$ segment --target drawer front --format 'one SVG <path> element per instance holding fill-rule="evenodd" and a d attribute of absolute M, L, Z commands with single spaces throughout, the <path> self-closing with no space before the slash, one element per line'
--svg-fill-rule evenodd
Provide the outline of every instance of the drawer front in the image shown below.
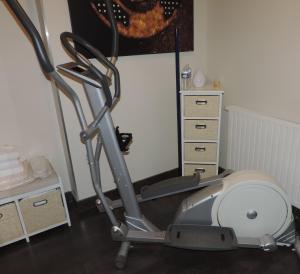
<path fill-rule="evenodd" d="M 205 178 L 213 176 L 215 176 L 217 173 L 216 165 L 201 165 L 189 164 L 185 164 L 184 167 L 184 175 L 187 176 L 193 175 L 197 172 L 200 172 L 201 178 Z"/>
<path fill-rule="evenodd" d="M 218 120 L 185 120 L 184 123 L 184 138 L 190 140 L 217 140 L 218 138 Z"/>
<path fill-rule="evenodd" d="M 184 116 L 187 117 L 218 117 L 219 115 L 219 109 L 220 97 L 218 96 L 184 96 Z"/>
<path fill-rule="evenodd" d="M 24 199 L 20 201 L 20 205 L 23 216 L 26 229 L 28 233 L 32 233 L 45 228 L 49 226 L 57 224 L 66 220 L 65 210 L 63 204 L 60 190 L 54 190 L 56 191 L 51 191 L 36 197 L 28 198 Z"/>
<path fill-rule="evenodd" d="M 204 162 L 215 162 L 217 157 L 217 144 L 215 143 L 185 143 L 184 146 L 184 159 L 185 161 Z"/>
<path fill-rule="evenodd" d="M 12 203 L 0 206 L 0 244 L 19 238 L 24 235 L 23 231 L 19 217 L 15 203 Z"/>

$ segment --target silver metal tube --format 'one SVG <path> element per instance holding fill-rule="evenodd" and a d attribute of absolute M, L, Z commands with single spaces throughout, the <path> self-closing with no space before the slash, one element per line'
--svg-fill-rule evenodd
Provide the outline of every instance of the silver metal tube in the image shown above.
<path fill-rule="evenodd" d="M 49 74 L 51 78 L 53 78 L 58 85 L 61 89 L 61 90 L 72 102 L 75 108 L 80 124 L 82 130 L 86 129 L 87 127 L 87 123 L 81 104 L 78 96 L 74 90 L 67 84 L 59 74 L 56 71 Z"/>
<path fill-rule="evenodd" d="M 140 219 L 142 218 L 138 204 L 136 200 L 135 193 L 133 189 L 132 182 L 123 156 L 120 151 L 119 145 L 117 139 L 115 135 L 115 129 L 109 112 L 108 111 L 100 122 L 99 127 L 104 149 L 110 165 L 114 178 L 116 184 L 125 208 L 127 215 Z"/>
<path fill-rule="evenodd" d="M 108 204 L 106 199 L 102 191 L 101 187 L 100 174 L 100 169 L 98 173 L 96 163 L 99 169 L 99 163 L 95 161 L 94 153 L 91 139 L 88 139 L 85 144 L 86 148 L 88 161 L 90 169 L 91 177 L 94 189 L 104 207 L 113 226 L 117 226 L 120 225 Z M 50 73 L 50 75 L 56 82 L 62 90 L 72 102 L 75 108 L 82 130 L 87 129 L 87 123 L 80 101 L 76 93 L 63 79 L 57 72 Z"/>
<path fill-rule="evenodd" d="M 98 124 L 99 132 L 107 158 L 113 174 L 114 180 L 118 188 L 119 193 L 123 202 L 125 210 L 127 215 L 142 222 L 143 218 L 140 211 L 133 188 L 131 179 L 125 162 L 124 157 L 121 152 L 119 146 L 116 136 L 115 132 L 115 128 L 111 116 L 109 109 L 104 115 Z M 99 110 L 105 106 L 105 97 L 102 90 L 99 88 L 91 85 L 87 83 L 84 83 L 85 92 L 86 92 L 88 100 L 94 116 L 98 114 Z"/>
<path fill-rule="evenodd" d="M 130 247 L 130 242 L 122 242 L 122 244 L 121 245 L 115 261 L 116 267 L 119 269 L 123 269 L 125 266 L 127 262 L 127 259 Z"/>
<path fill-rule="evenodd" d="M 87 140 L 86 145 L 85 143 L 86 148 L 88 161 L 90 169 L 91 177 L 94 188 L 95 191 L 101 201 L 110 220 L 113 226 L 119 226 L 119 223 L 116 218 L 112 210 L 109 206 L 107 202 L 106 198 L 102 191 L 100 183 L 100 179 L 96 170 L 97 169 L 96 164 L 97 164 L 94 157 L 94 154 L 91 140 Z"/>
<path fill-rule="evenodd" d="M 102 191 L 101 175 L 100 168 L 100 159 L 102 148 L 102 144 L 101 139 L 99 134 L 98 133 L 96 146 L 95 153 L 95 161 L 96 167 L 95 165 L 98 180 L 99 184 L 99 185 Z M 111 209 L 111 206 L 110 207 Z"/>

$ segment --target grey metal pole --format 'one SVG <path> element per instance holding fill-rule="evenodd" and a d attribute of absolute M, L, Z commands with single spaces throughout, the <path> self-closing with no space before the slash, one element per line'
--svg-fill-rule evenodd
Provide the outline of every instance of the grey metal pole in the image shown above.
<path fill-rule="evenodd" d="M 114 180 L 118 188 L 119 193 L 123 202 L 126 212 L 130 217 L 138 219 L 143 219 L 137 202 L 135 193 L 133 189 L 132 183 L 127 167 L 126 163 L 122 154 L 120 150 L 118 142 L 115 133 L 115 128 L 111 116 L 109 109 L 104 115 L 100 121 L 98 126 L 100 133 L 102 144 L 104 149 L 110 166 L 113 174 Z M 99 110 L 104 107 L 106 102 L 105 97 L 101 89 L 98 87 L 93 86 L 87 83 L 84 83 L 84 87 L 87 95 L 88 100 L 92 110 L 94 116 L 98 114 Z"/>

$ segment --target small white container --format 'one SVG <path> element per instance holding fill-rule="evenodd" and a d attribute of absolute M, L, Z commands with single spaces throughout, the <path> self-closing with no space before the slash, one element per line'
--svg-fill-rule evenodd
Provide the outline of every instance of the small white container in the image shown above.
<path fill-rule="evenodd" d="M 193 83 L 195 87 L 199 88 L 204 87 L 204 86 L 206 82 L 206 78 L 203 72 L 201 71 L 203 70 L 198 69 L 195 74 L 193 79 Z"/>

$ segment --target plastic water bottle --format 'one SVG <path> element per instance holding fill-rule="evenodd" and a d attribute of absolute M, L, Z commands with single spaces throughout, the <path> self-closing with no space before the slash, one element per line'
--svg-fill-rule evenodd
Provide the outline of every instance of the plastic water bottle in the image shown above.
<path fill-rule="evenodd" d="M 181 85 L 182 90 L 189 90 L 191 88 L 192 84 L 192 71 L 190 67 L 188 66 L 190 65 L 186 65 L 183 69 L 181 73 L 181 77 L 182 87 Z"/>

